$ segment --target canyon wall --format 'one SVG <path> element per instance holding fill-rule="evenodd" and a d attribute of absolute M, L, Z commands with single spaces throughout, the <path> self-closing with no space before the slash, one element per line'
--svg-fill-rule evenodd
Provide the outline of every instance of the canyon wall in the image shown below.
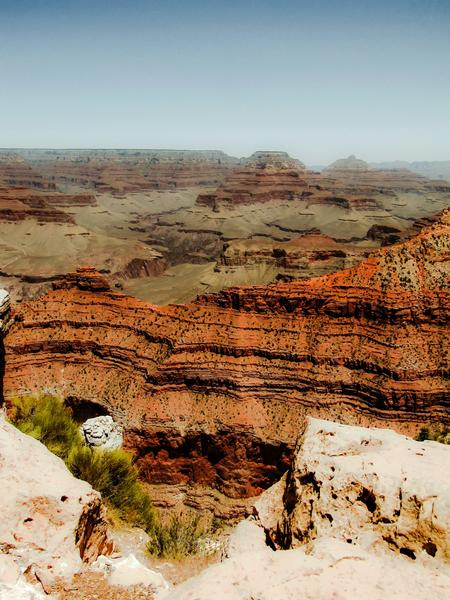
<path fill-rule="evenodd" d="M 439 221 L 404 243 L 377 251 L 356 267 L 314 279 L 274 285 L 232 289 L 200 297 L 193 304 L 156 306 L 108 290 L 108 282 L 92 269 L 80 270 L 54 285 L 54 289 L 40 299 L 15 308 L 14 323 L 6 338 L 5 396 L 44 390 L 62 395 L 80 418 L 109 413 L 125 427 L 126 444 L 135 451 L 145 479 L 163 493 L 175 485 L 189 504 L 207 506 L 228 516 L 246 511 L 247 500 L 272 484 L 286 468 L 301 423 L 308 414 L 345 423 L 389 427 L 412 435 L 428 423 L 449 423 L 449 298 L 450 212 L 446 211 Z"/>

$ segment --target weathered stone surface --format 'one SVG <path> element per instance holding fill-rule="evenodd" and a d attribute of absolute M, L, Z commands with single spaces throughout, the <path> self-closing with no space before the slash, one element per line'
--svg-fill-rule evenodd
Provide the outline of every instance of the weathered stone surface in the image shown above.
<path fill-rule="evenodd" d="M 450 460 L 450 446 L 429 441 L 417 442 L 389 430 L 354 427 L 310 418 L 288 473 L 281 482 L 263 494 L 255 505 L 256 515 L 275 546 L 283 548 L 297 547 L 315 539 L 334 538 L 369 549 L 380 547 L 394 550 L 414 559 L 432 557 L 436 560 L 450 561 L 450 485 L 444 465 L 448 465 Z"/>
<path fill-rule="evenodd" d="M 216 598 L 231 600 L 245 600 L 252 598 L 263 600 L 326 600 L 334 599 L 351 600 L 358 598 L 367 598 L 371 600 L 418 600 L 445 600 L 450 589 L 450 577 L 447 570 L 428 568 L 407 558 L 385 553 L 377 555 L 337 540 L 328 539 L 318 542 L 308 549 L 297 549 L 274 552 L 268 548 L 243 552 L 205 570 L 198 577 L 188 580 L 167 594 L 158 596 L 158 600 L 209 600 Z"/>
<path fill-rule="evenodd" d="M 256 519 L 249 519 L 239 524 L 230 537 L 226 559 L 160 597 L 166 600 L 207 600 L 211 598 L 275 600 L 318 600 L 368 598 L 372 600 L 423 600 L 447 598 L 450 591 L 449 543 L 450 507 L 449 485 L 443 465 L 448 464 L 450 448 L 433 442 L 417 442 L 390 431 L 346 426 L 311 418 L 301 438 L 290 470 L 282 480 L 265 492 L 255 505 Z M 265 545 L 266 534 L 271 546 Z"/>
<path fill-rule="evenodd" d="M 0 335 L 2 336 L 5 334 L 10 323 L 10 296 L 8 292 L 4 289 L 0 289 Z"/>
<path fill-rule="evenodd" d="M 106 575 L 110 585 L 128 587 L 138 585 L 149 587 L 153 591 L 159 594 L 170 589 L 170 585 L 165 579 L 162 574 L 147 567 L 140 562 L 133 554 L 115 558 L 112 557 L 100 556 L 93 566 L 93 570 L 98 570 Z"/>
<path fill-rule="evenodd" d="M 89 419 L 83 423 L 80 429 L 85 441 L 89 446 L 98 447 L 105 450 L 111 450 L 121 447 L 123 442 L 122 427 L 116 423 L 114 421 L 111 416 L 100 416 Z"/>
<path fill-rule="evenodd" d="M 0 551 L 11 557 L 32 582 L 41 582 L 45 589 L 51 589 L 58 578 L 69 578 L 81 568 L 83 562 L 92 562 L 101 554 L 110 552 L 113 547 L 107 536 L 105 517 L 99 494 L 87 483 L 76 479 L 69 473 L 62 460 L 53 455 L 38 441 L 22 433 L 1 418 L 0 423 L 0 485 L 2 492 L 0 499 L 1 518 L 0 523 Z"/>

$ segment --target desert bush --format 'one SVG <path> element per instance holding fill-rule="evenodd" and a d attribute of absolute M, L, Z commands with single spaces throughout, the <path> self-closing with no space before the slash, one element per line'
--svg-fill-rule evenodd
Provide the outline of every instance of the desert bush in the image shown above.
<path fill-rule="evenodd" d="M 12 400 L 11 420 L 18 429 L 42 442 L 52 452 L 64 460 L 67 466 L 74 476 L 91 484 L 93 488 L 100 492 L 104 501 L 120 519 L 132 525 L 141 527 L 149 531 L 153 529 L 156 519 L 156 514 L 149 497 L 143 489 L 139 481 L 139 473 L 129 453 L 121 449 L 111 451 L 92 448 L 85 445 L 79 431 L 79 425 L 74 421 L 71 411 L 56 397 L 46 395 L 17 397 Z"/>
<path fill-rule="evenodd" d="M 149 497 L 143 489 L 139 481 L 139 471 L 133 464 L 131 454 L 121 449 L 117 449 L 109 451 L 92 448 L 85 446 L 75 446 L 68 456 L 67 465 L 75 477 L 89 482 L 93 488 L 102 493 L 102 498 L 116 510 L 120 518 L 126 522 L 149 531 L 153 530 L 157 519 L 156 514 Z"/>
<path fill-rule="evenodd" d="M 74 420 L 70 409 L 58 398 L 47 395 L 21 397 L 13 399 L 9 418 L 21 431 L 39 440 L 51 451 L 64 460 L 67 466 L 74 476 L 91 484 L 94 489 L 101 493 L 103 499 L 116 523 L 124 523 L 143 528 L 150 536 L 148 547 L 149 552 L 161 557 L 178 559 L 197 552 L 199 539 L 207 533 L 215 533 L 219 526 L 214 520 L 209 527 L 201 526 L 199 516 L 195 514 L 181 516 L 177 515 L 165 522 L 160 521 L 150 499 L 139 480 L 139 471 L 133 463 L 131 454 L 122 449 L 110 450 L 103 450 L 85 445 L 79 430 L 79 426 Z"/>
<path fill-rule="evenodd" d="M 11 420 L 20 431 L 33 437 L 43 443 L 50 451 L 66 461 L 73 448 L 82 446 L 82 441 L 78 426 L 73 419 L 70 409 L 66 408 L 60 399 L 48 395 L 28 396 L 13 398 L 10 416 Z"/>
<path fill-rule="evenodd" d="M 443 425 L 442 426 L 431 429 L 427 427 L 422 427 L 416 439 L 418 441 L 423 441 L 427 440 L 436 441 L 445 444 L 450 445 L 450 429 Z"/>
<path fill-rule="evenodd" d="M 183 516 L 179 515 L 175 515 L 166 523 L 158 522 L 151 533 L 147 548 L 150 553 L 165 558 L 179 559 L 197 552 L 199 539 L 206 533 L 204 528 L 200 526 L 200 517 L 196 514 L 188 514 Z"/>

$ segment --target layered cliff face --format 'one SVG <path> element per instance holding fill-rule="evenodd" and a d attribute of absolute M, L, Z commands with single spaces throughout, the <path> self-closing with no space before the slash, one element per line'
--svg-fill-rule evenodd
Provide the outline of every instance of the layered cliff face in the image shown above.
<path fill-rule="evenodd" d="M 313 232 L 286 242 L 279 242 L 261 239 L 241 240 L 233 240 L 226 244 L 218 262 L 218 269 L 243 266 L 248 268 L 252 266 L 265 265 L 272 267 L 277 271 L 277 279 L 291 279 L 303 276 L 308 277 L 321 275 L 353 266 L 359 262 L 371 252 L 369 248 L 360 247 L 337 243 L 332 239 L 317 232 Z"/>
<path fill-rule="evenodd" d="M 43 176 L 43 174 L 37 171 L 20 156 L 17 153 L 11 152 L 0 151 L 0 187 L 14 187 L 47 190 L 56 190 L 56 184 Z"/>
<path fill-rule="evenodd" d="M 77 187 L 92 189 L 99 193 L 111 193 L 119 195 L 149 190 L 184 188 L 199 186 L 216 186 L 222 182 L 228 169 L 238 161 L 220 152 L 170 151 L 87 151 L 57 151 L 48 154 L 37 151 L 29 151 L 26 156 L 33 166 L 49 180 L 61 187 Z"/>
<path fill-rule="evenodd" d="M 174 483 L 192 505 L 207 505 L 227 515 L 245 511 L 246 499 L 261 492 L 283 473 L 300 424 L 307 414 L 330 418 L 346 423 L 382 425 L 413 434 L 427 422 L 448 422 L 450 212 L 445 212 L 438 222 L 408 242 L 378 251 L 358 266 L 329 276 L 264 287 L 237 288 L 199 298 L 194 304 L 158 307 L 107 290 L 107 282 L 91 270 L 82 270 L 65 279 L 43 298 L 17 308 L 14 325 L 6 337 L 7 364 L 5 378 L 5 396 L 32 391 L 50 390 L 63 396 L 80 416 L 109 413 L 124 426 L 126 443 L 136 451 L 146 480 L 165 491 Z M 212 492 L 199 494 L 190 484 L 207 487 Z"/>
<path fill-rule="evenodd" d="M 34 219 L 39 223 L 75 223 L 73 216 L 68 212 L 64 212 L 61 208 L 68 208 L 76 206 L 95 206 L 95 196 L 91 194 L 63 194 L 55 192 L 47 192 L 32 190 L 28 188 L 14 187 L 0 187 L 0 222 L 19 222 L 29 218 Z"/>
<path fill-rule="evenodd" d="M 268 202 L 275 200 L 292 200 L 301 199 L 308 195 L 308 187 L 304 175 L 304 165 L 298 161 L 288 160 L 280 162 L 277 156 L 274 162 L 267 152 L 261 157 L 258 152 L 251 160 L 241 168 L 233 170 L 222 185 L 215 192 L 198 195 L 197 204 L 208 206 L 216 211 L 223 205 L 230 207 L 255 203 Z"/>
<path fill-rule="evenodd" d="M 228 286 L 266 284 L 284 278 L 317 276 L 353 265 L 359 256 L 364 257 L 369 249 L 398 241 L 415 220 L 428 218 L 450 204 L 450 188 L 444 181 L 434 182 L 407 171 L 382 171 L 359 166 L 358 159 L 344 160 L 344 166 L 319 173 L 307 171 L 302 163 L 283 152 L 260 151 L 247 158 L 235 159 L 219 152 L 140 150 L 22 150 L 14 154 L 0 152 L 0 234 L 3 258 L 0 265 L 0 285 L 7 288 L 16 300 L 33 298 L 47 289 L 49 281 L 83 264 L 91 264 L 108 275 L 113 288 L 122 289 L 147 301 L 158 303 L 191 301 L 200 293 L 215 292 Z M 324 249 L 324 238 L 340 247 Z"/>

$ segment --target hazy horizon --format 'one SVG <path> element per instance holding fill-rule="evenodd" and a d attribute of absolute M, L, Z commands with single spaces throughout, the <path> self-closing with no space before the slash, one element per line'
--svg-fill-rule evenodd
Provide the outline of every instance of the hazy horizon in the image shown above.
<path fill-rule="evenodd" d="M 220 148 L 172 148 L 132 147 L 81 147 L 37 147 L 29 146 L 27 147 L 6 147 L 0 148 L 0 152 L 6 152 L 35 151 L 44 152 L 53 151 L 57 152 L 76 151 L 84 152 L 101 151 L 156 152 L 223 152 L 232 159 L 241 159 L 246 158 L 256 152 L 274 151 L 274 148 L 258 148 L 246 155 L 231 154 Z M 385 160 L 371 161 L 362 156 L 356 156 L 357 159 L 363 160 L 370 165 L 394 163 L 450 163 L 450 158 L 437 160 L 424 160 L 419 158 L 412 160 L 407 160 L 400 158 L 389 160 Z M 290 156 L 303 162 L 308 166 L 313 167 L 324 167 L 330 164 L 336 160 L 350 157 L 352 155 L 343 155 L 337 156 L 328 163 L 313 162 L 313 163 L 303 160 L 302 156 L 295 155 L 288 152 Z M 277 149 L 276 152 L 287 152 L 286 150 Z"/>
<path fill-rule="evenodd" d="M 219 149 L 233 156 L 247 156 L 258 149 L 282 150 L 310 165 L 324 165 L 353 153 L 368 162 L 450 160 L 450 78 L 448 64 L 450 56 L 450 3 L 446 0 L 400 0 L 372 2 L 365 0 L 319 0 L 315 3 L 290 0 L 207 1 L 203 0 L 135 0 L 125 3 L 114 0 L 68 0 L 62 4 L 54 0 L 0 0 L 0 147 L 9 148 L 88 149 Z"/>

